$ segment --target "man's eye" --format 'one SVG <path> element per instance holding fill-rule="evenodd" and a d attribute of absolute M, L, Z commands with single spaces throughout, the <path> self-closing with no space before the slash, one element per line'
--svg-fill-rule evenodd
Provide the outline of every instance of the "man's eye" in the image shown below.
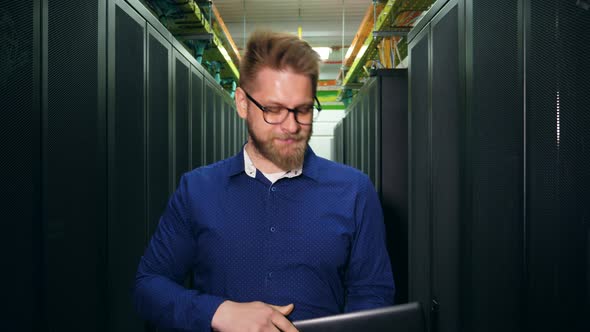
<path fill-rule="evenodd" d="M 301 107 L 297 109 L 297 112 L 301 114 L 307 114 L 313 111 L 313 106 L 304 106 L 306 107 Z"/>
<path fill-rule="evenodd" d="M 266 106 L 264 110 L 270 113 L 280 113 L 283 108 L 284 107 L 278 106 Z"/>

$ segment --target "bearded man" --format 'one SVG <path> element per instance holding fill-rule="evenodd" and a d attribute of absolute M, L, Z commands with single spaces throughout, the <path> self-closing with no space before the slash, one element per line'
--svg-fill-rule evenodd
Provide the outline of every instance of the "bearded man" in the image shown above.
<path fill-rule="evenodd" d="M 250 37 L 240 68 L 240 82 L 235 97 L 238 115 L 247 122 L 249 137 L 241 152 L 233 157 L 186 173 L 171 198 L 138 268 L 134 292 L 136 307 L 141 316 L 160 327 L 188 331 L 295 331 L 292 321 L 392 305 L 394 296 L 394 283 L 386 247 L 383 218 L 378 197 L 368 177 L 358 170 L 317 157 L 308 145 L 314 119 L 321 108 L 315 95 L 319 73 L 319 57 L 307 43 L 292 35 L 260 31 Z M 192 288 L 184 288 L 183 282 L 188 273 L 192 273 Z"/>

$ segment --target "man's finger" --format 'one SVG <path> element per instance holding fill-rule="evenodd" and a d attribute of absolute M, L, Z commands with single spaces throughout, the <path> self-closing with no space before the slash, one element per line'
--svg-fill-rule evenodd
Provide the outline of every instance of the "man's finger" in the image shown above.
<path fill-rule="evenodd" d="M 285 306 L 280 306 L 270 305 L 273 309 L 279 312 L 283 315 L 286 316 L 290 314 L 293 310 L 294 308 L 294 304 L 290 304 Z"/>
<path fill-rule="evenodd" d="M 284 316 L 280 314 L 276 313 L 272 316 L 271 320 L 273 324 L 283 332 L 298 332 L 298 331 L 288 319 Z M 292 309 L 292 306 L 289 311 L 289 313 Z M 281 308 L 285 308 L 283 307 L 278 307 Z M 289 306 L 284 306 L 287 307 Z"/>

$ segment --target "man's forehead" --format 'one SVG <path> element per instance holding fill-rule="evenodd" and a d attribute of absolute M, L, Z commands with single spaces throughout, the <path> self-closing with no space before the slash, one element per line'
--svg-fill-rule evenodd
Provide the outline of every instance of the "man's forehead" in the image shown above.
<path fill-rule="evenodd" d="M 257 71 L 254 76 L 254 80 L 248 86 L 248 93 L 252 94 L 264 89 L 268 90 L 267 92 L 274 91 L 277 89 L 281 88 L 289 90 L 289 95 L 292 95 L 302 85 L 309 85 L 309 94 L 308 96 L 312 101 L 313 97 L 313 91 L 311 78 L 304 74 L 296 72 L 291 69 L 276 69 L 268 67 L 264 67 Z"/>

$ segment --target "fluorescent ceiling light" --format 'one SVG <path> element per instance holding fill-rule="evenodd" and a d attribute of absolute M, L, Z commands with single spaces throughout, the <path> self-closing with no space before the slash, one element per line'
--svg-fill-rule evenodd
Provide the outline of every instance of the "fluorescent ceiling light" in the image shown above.
<path fill-rule="evenodd" d="M 319 55 L 322 61 L 324 61 L 328 59 L 330 54 L 332 51 L 333 50 L 329 47 L 313 47 L 313 50 L 317 52 Z"/>

